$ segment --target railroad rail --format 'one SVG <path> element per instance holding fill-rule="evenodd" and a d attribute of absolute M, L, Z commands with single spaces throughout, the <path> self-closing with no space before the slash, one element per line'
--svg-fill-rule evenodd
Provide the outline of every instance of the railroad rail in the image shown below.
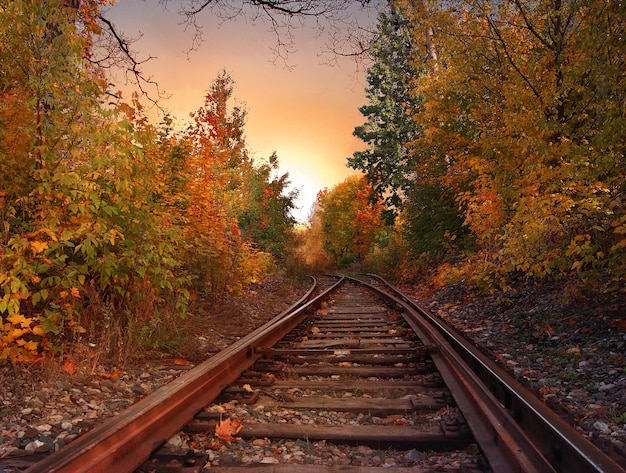
<path fill-rule="evenodd" d="M 329 442 L 376 446 L 380 448 L 453 450 L 477 444 L 481 453 L 452 471 L 611 473 L 625 472 L 616 462 L 597 449 L 480 352 L 385 281 L 370 274 L 357 279 L 340 276 L 325 279 L 324 289 L 316 282 L 301 300 L 260 328 L 108 421 L 27 469 L 26 473 L 51 472 L 95 472 L 202 471 L 210 455 L 200 449 L 181 451 L 160 448 L 183 428 L 188 432 L 212 432 L 223 420 L 219 404 L 228 403 L 242 406 L 238 414 L 246 417 L 237 436 L 249 438 L 325 440 Z M 267 422 L 274 412 L 285 409 L 353 413 L 353 422 L 342 425 L 324 421 L 296 425 Z M 255 465 L 254 472 L 383 471 L 373 467 L 341 465 L 311 465 L 291 463 L 284 465 Z M 211 471 L 249 471 L 235 462 L 219 462 Z M 375 417 L 401 420 L 391 425 L 371 420 Z M 414 468 L 385 468 L 385 471 L 432 471 Z"/>

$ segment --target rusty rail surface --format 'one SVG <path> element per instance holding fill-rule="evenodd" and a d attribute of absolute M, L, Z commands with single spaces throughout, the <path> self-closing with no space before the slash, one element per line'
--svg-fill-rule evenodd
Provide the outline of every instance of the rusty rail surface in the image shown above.
<path fill-rule="evenodd" d="M 255 331 L 191 370 L 109 420 L 80 437 L 65 447 L 27 469 L 25 473 L 66 473 L 89 472 L 116 473 L 131 472 L 148 459 L 152 452 L 164 443 L 194 417 L 196 413 L 218 396 L 225 387 L 233 381 L 259 357 L 259 351 L 274 344 L 306 317 L 308 309 L 312 308 L 344 280 L 340 277 L 337 282 L 317 296 L 313 297 L 317 284 L 316 279 L 307 294 L 292 306 Z"/>
<path fill-rule="evenodd" d="M 465 372 L 458 379 L 464 379 L 469 391 L 451 389 L 455 393 L 473 392 L 472 398 L 456 399 L 462 409 L 473 432 L 495 471 L 512 471 L 507 469 L 498 470 L 495 457 L 504 445 L 512 458 L 526 455 L 526 450 L 532 453 L 524 461 L 528 466 L 520 471 L 535 471 L 530 469 L 533 464 L 550 466 L 548 470 L 537 470 L 570 473 L 625 473 L 624 469 L 611 458 L 590 442 L 491 359 L 456 333 L 452 328 L 423 308 L 379 276 L 367 274 L 384 285 L 387 297 L 403 309 L 408 322 L 439 347 L 441 358 L 438 362 L 448 365 L 452 370 Z M 478 411 L 474 417 L 464 410 L 464 405 L 471 408 L 474 403 L 485 403 L 484 411 L 493 416 L 489 421 Z M 374 289 L 381 292 L 378 288 L 358 279 L 351 279 Z M 506 416 L 502 412 L 501 405 L 506 409 Z"/>

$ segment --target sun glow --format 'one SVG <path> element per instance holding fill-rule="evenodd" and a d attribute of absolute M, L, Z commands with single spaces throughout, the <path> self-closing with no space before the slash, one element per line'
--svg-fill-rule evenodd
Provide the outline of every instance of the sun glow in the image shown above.
<path fill-rule="evenodd" d="M 159 84 L 159 89 L 169 97 L 160 103 L 181 126 L 189 119 L 189 114 L 203 105 L 205 92 L 221 70 L 225 70 L 235 82 L 234 96 L 237 102 L 248 110 L 248 119 L 245 130 L 248 147 L 256 158 L 265 159 L 275 151 L 278 156 L 281 172 L 288 172 L 294 188 L 300 189 L 296 219 L 305 221 L 318 192 L 325 187 L 332 187 L 354 172 L 346 166 L 346 158 L 364 145 L 351 135 L 354 127 L 364 122 L 357 108 L 365 103 L 363 72 L 350 60 L 341 61 L 335 68 L 322 63 L 319 55 L 322 45 L 312 29 L 302 28 L 295 32 L 297 49 L 289 59 L 293 68 L 288 68 L 270 51 L 276 38 L 261 25 L 252 25 L 240 20 L 222 23 L 208 14 L 202 18 L 205 42 L 198 50 L 185 55 L 191 44 L 191 33 L 184 30 L 175 12 L 141 2 L 121 2 L 113 6 L 106 14 L 120 30 L 133 37 L 142 36 L 134 46 L 140 58 L 155 57 L 142 66 L 146 75 Z"/>

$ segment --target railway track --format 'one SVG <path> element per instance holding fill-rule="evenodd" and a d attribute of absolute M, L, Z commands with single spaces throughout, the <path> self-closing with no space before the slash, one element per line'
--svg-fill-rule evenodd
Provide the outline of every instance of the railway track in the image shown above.
<path fill-rule="evenodd" d="M 620 466 L 589 443 L 476 350 L 380 278 L 368 275 L 359 280 L 341 277 L 325 278 L 287 311 L 150 396 L 27 469 L 27 473 L 92 471 L 113 472 L 183 472 L 215 471 L 301 472 L 360 471 L 429 471 L 464 472 L 624 472 Z"/>

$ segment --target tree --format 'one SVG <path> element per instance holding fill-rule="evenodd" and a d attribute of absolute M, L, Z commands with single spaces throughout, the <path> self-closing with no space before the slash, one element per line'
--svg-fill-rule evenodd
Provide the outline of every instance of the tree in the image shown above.
<path fill-rule="evenodd" d="M 274 50 L 278 58 L 282 58 L 286 62 L 288 55 L 293 49 L 293 29 L 303 25 L 304 20 L 311 19 L 321 34 L 330 31 L 330 36 L 334 36 L 340 30 L 351 24 L 351 29 L 358 29 L 350 15 L 349 9 L 355 2 L 348 0 L 199 0 L 190 0 L 179 9 L 179 13 L 184 16 L 187 27 L 193 28 L 195 32 L 191 49 L 197 48 L 204 41 L 202 29 L 198 19 L 201 13 L 208 11 L 225 21 L 242 16 L 254 21 L 262 21 L 275 34 L 276 40 Z M 359 5 L 363 8 L 378 2 L 370 0 L 358 0 Z M 163 4 L 167 5 L 168 0 L 162 0 Z"/>
<path fill-rule="evenodd" d="M 372 189 L 362 176 L 352 176 L 333 187 L 330 191 L 322 192 L 318 195 L 318 210 L 321 215 L 322 227 L 324 235 L 324 247 L 341 267 L 356 260 L 364 260 L 378 231 L 380 231 L 383 225 L 381 218 L 382 207 L 380 203 L 373 203 L 368 200 Z"/>
<path fill-rule="evenodd" d="M 418 92 L 424 97 L 424 110 L 414 117 L 425 133 L 411 145 L 429 160 L 424 163 L 456 199 L 464 214 L 465 225 L 473 232 L 480 246 L 477 257 L 501 274 L 520 273 L 533 278 L 556 277 L 587 272 L 584 280 L 615 278 L 624 266 L 619 250 L 620 204 L 624 181 L 624 128 L 618 105 L 624 102 L 623 81 L 624 57 L 613 53 L 624 48 L 624 2 L 523 2 L 515 0 L 496 3 L 470 0 L 455 4 L 409 1 L 398 1 L 410 23 L 414 38 L 425 38 L 427 28 L 433 28 L 439 66 L 434 76 L 421 79 Z"/>
<path fill-rule="evenodd" d="M 130 312 L 139 317 L 147 314 L 138 310 L 145 298 L 157 303 L 166 295 L 181 291 L 185 280 L 172 274 L 178 264 L 172 252 L 170 227 L 161 223 L 154 211 L 154 195 L 159 183 L 154 162 L 134 143 L 142 140 L 134 134 L 133 123 L 117 110 L 107 107 L 103 99 L 106 84 L 101 70 L 86 60 L 94 37 L 99 33 L 95 24 L 100 2 L 84 1 L 77 6 L 63 1 L 42 2 L 8 2 L 0 15 L 0 54 L 1 76 L 0 117 L 4 126 L 0 146 L 0 167 L 9 171 L 15 168 L 16 179 L 2 177 L 6 189 L 0 210 L 4 216 L 0 255 L 0 358 L 29 359 L 43 352 L 59 352 L 71 337 L 83 331 L 89 316 L 97 320 L 105 312 L 121 318 Z M 144 186 L 133 185 L 137 181 L 145 182 Z"/>
<path fill-rule="evenodd" d="M 292 215 L 295 205 L 295 200 L 298 194 L 297 190 L 287 191 L 290 184 L 288 172 L 279 176 L 273 176 L 278 170 L 279 163 L 277 155 L 273 153 L 270 157 L 268 163 L 253 166 L 246 172 L 241 195 L 242 199 L 241 209 L 238 213 L 238 220 L 244 239 L 251 241 L 261 250 L 270 253 L 275 259 L 283 259 L 286 248 L 292 236 L 293 228 L 296 222 Z"/>
<path fill-rule="evenodd" d="M 294 221 L 289 212 L 294 208 L 295 192 L 284 194 L 289 183 L 287 174 L 274 179 L 271 174 L 279 168 L 277 158 L 274 154 L 266 165 L 255 165 L 247 150 L 244 134 L 246 112 L 241 106 L 230 106 L 235 82 L 223 71 L 212 84 L 206 95 L 204 105 L 192 115 L 193 122 L 186 131 L 184 139 L 189 145 L 191 154 L 187 164 L 191 172 L 186 186 L 185 237 L 188 254 L 187 259 L 200 287 L 212 293 L 238 291 L 247 283 L 258 279 L 273 267 L 275 257 L 280 255 L 288 239 Z"/>
<path fill-rule="evenodd" d="M 244 133 L 245 111 L 239 107 L 229 107 L 229 101 L 232 97 L 234 81 L 223 71 L 211 85 L 205 97 L 204 105 L 191 115 L 193 120 L 185 132 L 185 140 L 190 143 L 191 153 L 188 163 L 191 173 L 186 189 L 188 205 L 184 212 L 188 223 L 185 227 L 185 239 L 188 253 L 186 259 L 201 288 L 212 293 L 238 289 L 242 278 L 238 261 L 241 256 L 242 242 L 236 216 L 238 205 L 237 197 L 241 187 L 240 165 L 248 165 L 249 158 L 245 146 Z"/>
<path fill-rule="evenodd" d="M 361 33 L 363 28 L 354 18 L 350 11 L 356 3 L 362 8 L 377 8 L 378 0 L 360 0 L 356 2 L 349 0 L 188 0 L 184 2 L 176 1 L 177 13 L 182 17 L 186 28 L 195 32 L 187 54 L 198 49 L 204 41 L 204 37 L 201 17 L 207 12 L 225 22 L 242 17 L 254 24 L 258 21 L 266 25 L 274 33 L 276 38 L 273 48 L 277 59 L 281 60 L 288 66 L 288 57 L 294 50 L 294 29 L 303 26 L 308 19 L 321 36 L 326 35 L 333 41 L 351 44 L 351 32 L 345 39 L 344 30 Z M 142 66 L 154 58 L 151 56 L 139 57 L 132 47 L 138 39 L 131 38 L 118 29 L 107 16 L 107 11 L 99 11 L 95 22 L 90 27 L 97 29 L 98 35 L 93 38 L 93 46 L 86 59 L 101 69 L 108 71 L 110 79 L 116 73 L 121 73 L 125 80 L 135 85 L 140 95 L 158 107 L 162 94 L 156 81 L 144 74 Z M 361 35 L 357 34 L 358 40 L 357 51 L 348 53 L 355 57 L 361 55 L 367 47 L 362 44 Z M 74 0 L 70 3 L 78 7 L 86 3 L 93 3 L 92 0 Z M 164 9 L 169 10 L 170 0 L 158 0 Z M 100 5 L 104 6 L 108 2 L 102 1 Z"/>
<path fill-rule="evenodd" d="M 385 219 L 391 224 L 402 208 L 407 189 L 415 178 L 414 158 L 411 154 L 408 144 L 415 140 L 421 131 L 412 118 L 421 108 L 421 99 L 413 91 L 415 82 L 422 73 L 411 55 L 412 48 L 410 35 L 406 27 L 406 20 L 399 11 L 392 10 L 390 14 L 380 13 L 377 27 L 379 36 L 371 43 L 370 52 L 375 62 L 367 71 L 368 87 L 365 92 L 369 103 L 358 109 L 368 121 L 363 125 L 356 127 L 353 134 L 365 142 L 368 146 L 367 150 L 355 152 L 348 160 L 348 165 L 354 169 L 363 171 L 372 187 L 372 200 L 383 200 L 386 206 Z"/>
<path fill-rule="evenodd" d="M 313 205 L 309 219 L 308 226 L 294 229 L 294 246 L 290 252 L 287 266 L 291 273 L 298 275 L 303 275 L 319 273 L 331 270 L 335 266 L 335 262 L 329 253 L 325 250 L 324 245 L 325 237 L 322 218 L 322 212 L 320 207 L 321 197 L 327 192 L 323 190 L 318 194 L 318 199 Z"/>

